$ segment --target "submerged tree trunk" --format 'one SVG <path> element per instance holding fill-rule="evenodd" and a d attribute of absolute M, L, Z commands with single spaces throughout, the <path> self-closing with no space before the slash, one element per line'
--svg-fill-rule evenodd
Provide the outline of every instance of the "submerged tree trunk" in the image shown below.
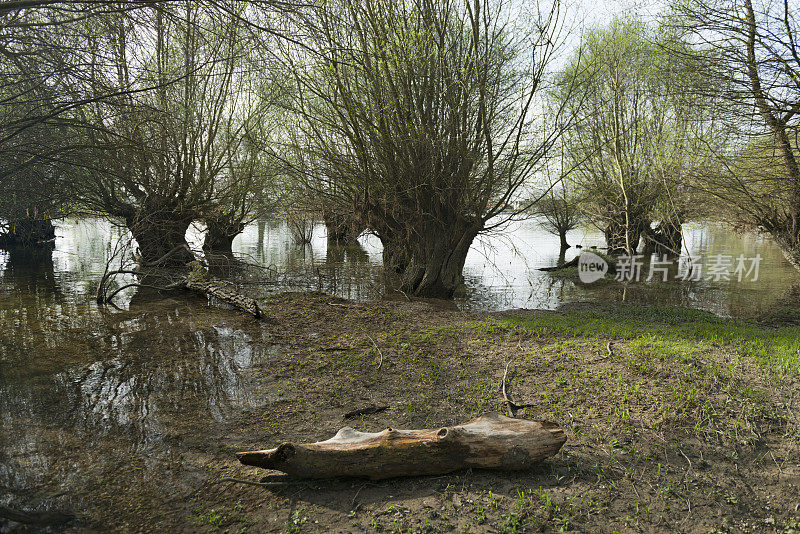
<path fill-rule="evenodd" d="M 6 282 L 13 282 L 16 286 L 34 294 L 43 289 L 49 292 L 58 292 L 55 278 L 52 246 L 37 246 L 31 247 L 13 246 L 9 250 L 3 275 Z"/>
<path fill-rule="evenodd" d="M 55 228 L 50 219 L 30 218 L 23 218 L 9 222 L 5 231 L 0 234 L 0 248 L 28 247 L 52 245 L 52 241 L 55 237 Z"/>
<path fill-rule="evenodd" d="M 359 223 L 352 214 L 345 214 L 329 211 L 325 211 L 323 214 L 326 230 L 328 243 L 345 244 L 352 244 L 356 242 L 358 237 L 365 229 L 364 225 Z"/>
<path fill-rule="evenodd" d="M 644 242 L 644 254 L 670 255 L 676 255 L 680 254 L 682 243 L 682 225 L 673 221 L 661 221 L 655 229 L 646 228 L 643 234 Z"/>
<path fill-rule="evenodd" d="M 559 252 L 559 255 L 557 261 L 557 266 L 563 266 L 566 262 L 566 254 L 567 248 L 562 246 Z"/>
<path fill-rule="evenodd" d="M 436 225 L 429 225 L 428 229 L 411 231 L 404 235 L 390 234 L 379 235 L 384 247 L 383 255 L 385 268 L 399 277 L 399 289 L 406 293 L 421 297 L 450 299 L 456 290 L 463 282 L 463 269 L 467 254 L 473 241 L 483 226 L 476 223 L 464 223 L 446 228 Z"/>
<path fill-rule="evenodd" d="M 228 255 L 232 254 L 232 241 L 244 230 L 245 224 L 213 218 L 206 219 L 207 231 L 203 245 L 203 250 L 208 253 L 215 253 Z"/>
<path fill-rule="evenodd" d="M 638 218 L 630 217 L 628 225 L 624 220 L 620 221 L 611 221 L 607 226 L 604 232 L 609 254 L 613 255 L 626 254 L 635 254 L 639 245 L 640 237 L 642 233 L 648 225 L 643 221 Z"/>
<path fill-rule="evenodd" d="M 126 223 L 138 245 L 139 260 L 145 265 L 157 263 L 162 267 L 182 266 L 195 259 L 191 253 L 185 237 L 192 218 L 176 212 L 163 209 L 156 210 L 138 209 L 126 217 Z"/>

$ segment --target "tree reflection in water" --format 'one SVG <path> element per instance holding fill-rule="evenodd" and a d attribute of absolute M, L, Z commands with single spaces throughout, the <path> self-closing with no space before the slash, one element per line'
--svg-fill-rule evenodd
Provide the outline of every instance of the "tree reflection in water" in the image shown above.
<path fill-rule="evenodd" d="M 90 299 L 64 295 L 53 281 L 53 260 L 45 255 L 23 268 L 17 257 L 7 257 L 0 284 L 0 424 L 0 504 L 24 505 L 31 497 L 63 493 L 56 504 L 69 507 L 71 498 L 88 485 L 147 485 L 149 476 L 165 477 L 176 487 L 191 487 L 186 479 L 197 475 L 180 469 L 182 455 L 204 448 L 224 433 L 226 416 L 234 411 L 261 406 L 276 399 L 269 383 L 256 378 L 257 370 L 278 354 L 273 347 L 253 342 L 262 338 L 262 325 L 238 314 L 180 299 L 152 300 L 144 293 L 135 295 L 129 311 L 108 312 L 94 306 Z"/>

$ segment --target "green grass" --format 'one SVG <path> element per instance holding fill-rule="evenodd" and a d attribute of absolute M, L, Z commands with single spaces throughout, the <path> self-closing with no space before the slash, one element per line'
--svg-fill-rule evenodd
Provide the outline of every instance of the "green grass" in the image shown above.
<path fill-rule="evenodd" d="M 545 338 L 563 336 L 634 341 L 633 348 L 649 348 L 653 354 L 669 353 L 676 359 L 690 358 L 704 349 L 717 348 L 726 348 L 744 356 L 753 357 L 782 372 L 797 373 L 800 368 L 800 329 L 796 326 L 769 327 L 743 320 L 720 318 L 702 311 L 662 307 L 619 306 L 613 308 L 597 310 L 578 310 L 565 313 L 540 314 L 527 316 L 509 315 L 487 321 L 484 326 L 489 329 L 498 329 Z"/>

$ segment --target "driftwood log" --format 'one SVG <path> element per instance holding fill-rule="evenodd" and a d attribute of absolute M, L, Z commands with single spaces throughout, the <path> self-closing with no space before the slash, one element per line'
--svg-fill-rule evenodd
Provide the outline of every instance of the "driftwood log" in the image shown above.
<path fill-rule="evenodd" d="M 489 413 L 462 425 L 435 429 L 407 430 L 388 429 L 377 433 L 363 433 L 348 427 L 343 428 L 332 438 L 322 442 L 297 444 L 284 443 L 274 449 L 236 453 L 241 464 L 282 471 L 293 476 L 305 478 L 324 478 L 347 476 L 381 479 L 399 476 L 432 475 L 443 474 L 466 468 L 484 468 L 506 470 L 518 470 L 530 468 L 537 462 L 557 453 L 566 440 L 563 430 L 553 423 L 510 418 L 497 413 Z"/>

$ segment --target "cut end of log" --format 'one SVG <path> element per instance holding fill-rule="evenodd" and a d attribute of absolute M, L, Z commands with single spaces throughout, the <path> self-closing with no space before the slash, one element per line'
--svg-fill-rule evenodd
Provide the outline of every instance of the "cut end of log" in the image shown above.
<path fill-rule="evenodd" d="M 478 468 L 509 470 L 528 469 L 538 462 L 557 453 L 566 441 L 564 430 L 554 423 L 511 418 L 495 413 L 489 413 L 462 425 L 434 429 L 404 430 L 388 428 L 379 433 L 364 433 L 345 426 L 333 438 L 321 442 L 297 444 L 285 443 L 274 449 L 236 453 L 241 464 L 282 471 L 290 475 L 305 478 L 325 478 L 343 476 L 364 477 L 376 479 L 404 476 L 445 474 L 459 469 Z"/>

